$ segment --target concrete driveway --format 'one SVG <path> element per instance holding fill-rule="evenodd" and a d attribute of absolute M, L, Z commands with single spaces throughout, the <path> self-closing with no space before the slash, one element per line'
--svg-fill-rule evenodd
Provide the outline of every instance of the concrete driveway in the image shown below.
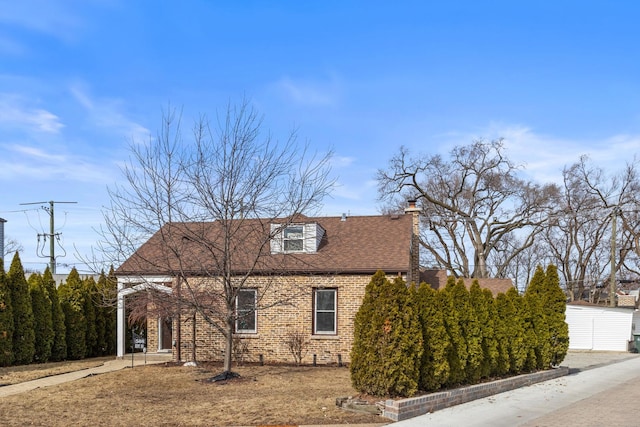
<path fill-rule="evenodd" d="M 640 356 L 628 353 L 586 352 L 571 352 L 562 365 L 570 367 L 573 374 L 564 377 L 496 395 L 393 424 L 400 427 L 421 426 L 490 426 L 495 427 L 526 426 L 530 427 L 557 426 L 640 426 L 640 418 L 634 407 L 640 402 Z"/>

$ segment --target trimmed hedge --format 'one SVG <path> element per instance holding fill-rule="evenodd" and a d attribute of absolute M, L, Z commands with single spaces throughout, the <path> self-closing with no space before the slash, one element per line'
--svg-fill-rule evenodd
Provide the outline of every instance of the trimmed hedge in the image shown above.
<path fill-rule="evenodd" d="M 546 272 L 539 266 L 524 296 L 514 288 L 494 298 L 490 291 L 481 289 L 476 280 L 468 290 L 463 281 L 450 277 L 445 288 L 437 291 L 423 282 L 417 290 L 412 285 L 409 289 L 400 277 L 390 281 L 382 271 L 378 271 L 367 286 L 362 304 L 355 318 L 354 337 L 350 366 L 352 383 L 356 390 L 376 396 L 409 397 L 419 391 L 434 391 L 441 388 L 479 383 L 483 379 L 547 369 L 562 362 L 568 349 L 568 327 L 565 321 L 565 301 L 555 266 L 549 266 Z"/>

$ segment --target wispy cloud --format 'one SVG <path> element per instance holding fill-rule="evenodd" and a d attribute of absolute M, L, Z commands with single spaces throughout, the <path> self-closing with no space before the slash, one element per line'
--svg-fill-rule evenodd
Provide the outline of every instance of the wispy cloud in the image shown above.
<path fill-rule="evenodd" d="M 554 136 L 537 132 L 529 126 L 518 124 L 492 123 L 474 133 L 468 132 L 452 132 L 443 137 L 449 147 L 460 144 L 460 140 L 470 142 L 476 139 L 490 140 L 500 138 L 504 138 L 507 157 L 518 165 L 522 166 L 525 174 L 538 182 L 558 182 L 562 179 L 562 169 L 578 161 L 582 155 L 586 155 L 597 165 L 608 171 L 615 173 L 623 167 L 626 161 L 632 160 L 640 150 L 640 135 L 615 135 L 600 139 L 581 140 Z"/>
<path fill-rule="evenodd" d="M 342 156 L 334 156 L 331 160 L 331 164 L 332 168 L 345 168 L 350 166 L 354 163 L 356 159 L 352 157 Z"/>
<path fill-rule="evenodd" d="M 20 96 L 8 94 L 0 94 L 0 125 L 12 128 L 20 128 L 28 132 L 34 131 L 57 134 L 65 126 L 61 122 L 59 117 L 47 110 L 30 105 L 27 100 Z"/>
<path fill-rule="evenodd" d="M 46 34 L 60 39 L 69 40 L 75 32 L 84 25 L 83 20 L 78 16 L 77 9 L 73 3 L 52 1 L 48 0 L 23 0 L 19 1 L 5 1 L 0 8 L 0 22 L 6 25 L 22 28 L 31 31 Z"/>
<path fill-rule="evenodd" d="M 5 154 L 0 160 L 0 178 L 28 182 L 42 180 L 61 180 L 67 184 L 71 181 L 90 183 L 105 183 L 111 181 L 111 174 L 103 167 L 82 157 L 63 152 L 55 152 L 32 146 L 13 143 L 15 144 L 3 144 L 2 148 Z"/>
<path fill-rule="evenodd" d="M 286 99 L 296 104 L 306 106 L 332 106 L 338 103 L 341 97 L 342 89 L 340 82 L 335 76 L 325 81 L 315 80 L 292 79 L 291 77 L 285 76 L 278 81 L 272 86 Z"/>
<path fill-rule="evenodd" d="M 120 101 L 111 99 L 96 99 L 92 98 L 87 88 L 82 84 L 79 83 L 72 86 L 70 90 L 75 100 L 84 108 L 88 115 L 88 119 L 92 124 L 110 131 L 121 135 L 125 138 L 135 141 L 147 141 L 151 133 L 146 127 L 126 117 L 122 112 L 122 106 Z"/>

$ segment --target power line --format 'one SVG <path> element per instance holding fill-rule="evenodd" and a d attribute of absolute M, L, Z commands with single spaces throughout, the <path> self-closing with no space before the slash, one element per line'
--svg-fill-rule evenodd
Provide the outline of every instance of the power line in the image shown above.
<path fill-rule="evenodd" d="M 36 202 L 22 203 L 19 205 L 37 205 L 35 204 L 43 205 L 47 203 L 49 204 L 49 207 L 45 206 L 41 206 L 42 209 L 49 213 L 50 219 L 50 233 L 38 233 L 38 239 L 43 236 L 45 243 L 48 236 L 50 246 L 49 250 L 50 268 L 52 274 L 56 274 L 55 247 L 55 243 L 54 238 L 59 239 L 60 233 L 55 233 L 54 205 L 57 203 L 60 204 L 74 204 L 78 202 L 54 201 L 49 201 L 47 202 Z"/>

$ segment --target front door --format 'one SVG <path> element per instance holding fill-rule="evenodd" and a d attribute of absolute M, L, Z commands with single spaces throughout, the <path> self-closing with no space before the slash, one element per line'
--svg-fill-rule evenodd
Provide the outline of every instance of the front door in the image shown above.
<path fill-rule="evenodd" d="M 159 329 L 159 350 L 171 350 L 172 346 L 172 318 L 160 318 L 159 323 L 160 328 Z"/>

